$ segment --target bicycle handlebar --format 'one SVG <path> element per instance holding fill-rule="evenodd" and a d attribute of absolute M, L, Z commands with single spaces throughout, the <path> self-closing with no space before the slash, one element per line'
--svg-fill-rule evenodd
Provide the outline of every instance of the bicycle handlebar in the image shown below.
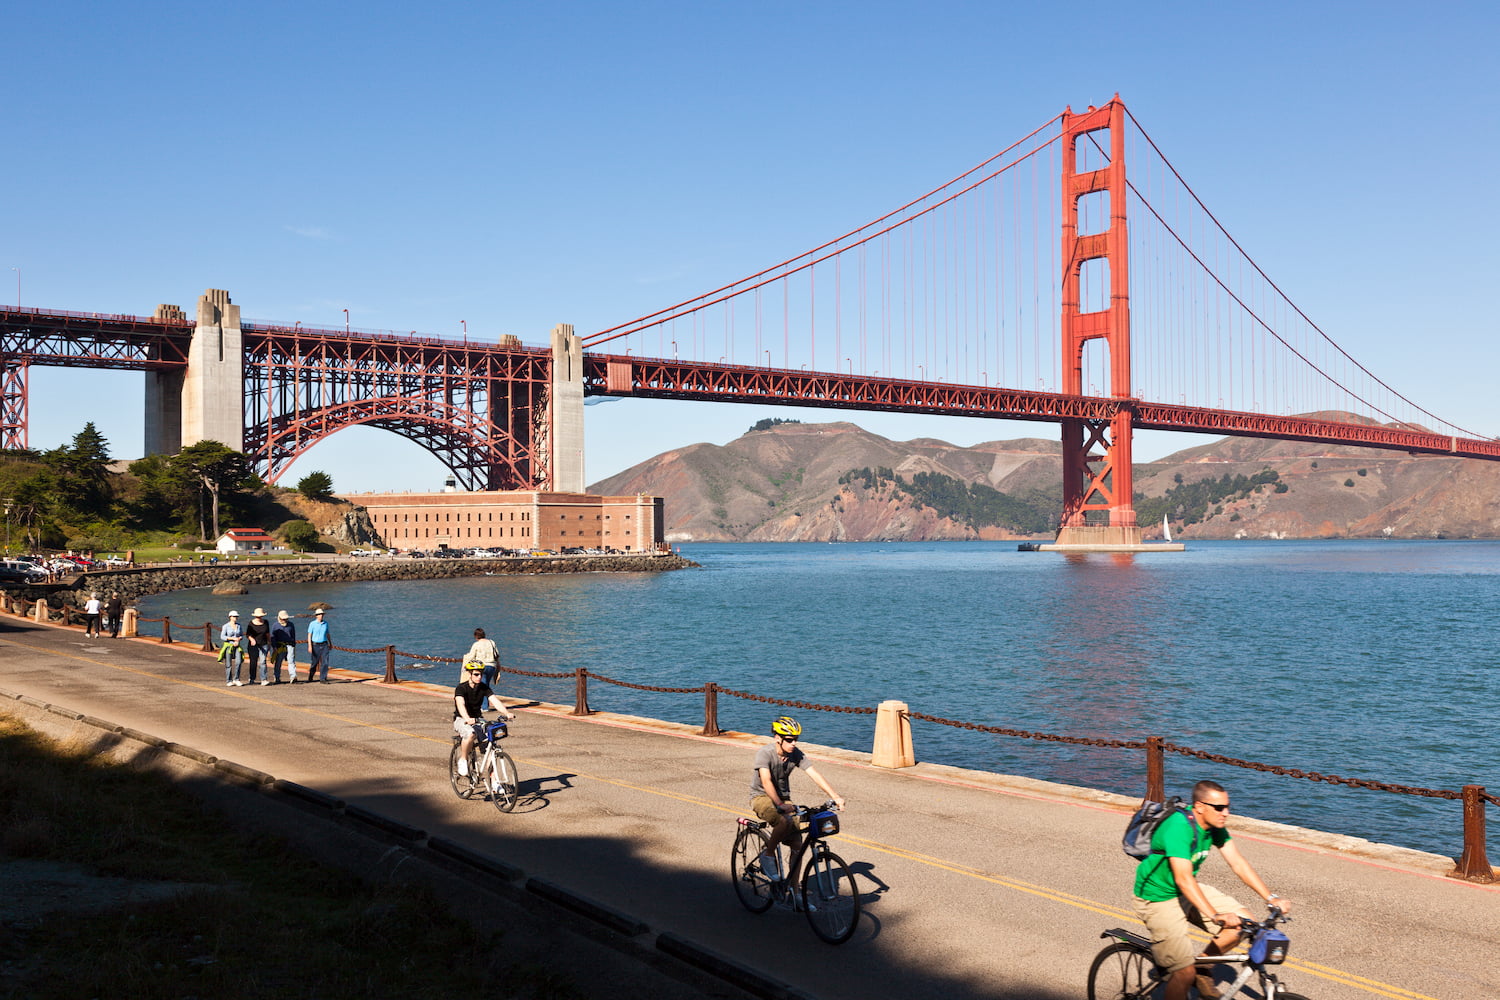
<path fill-rule="evenodd" d="M 1264 920 L 1258 921 L 1241 917 L 1240 920 L 1239 929 L 1244 932 L 1252 932 L 1258 930 L 1266 930 L 1275 928 L 1278 924 L 1291 921 L 1292 917 L 1276 905 L 1268 905 L 1268 915 Z"/>

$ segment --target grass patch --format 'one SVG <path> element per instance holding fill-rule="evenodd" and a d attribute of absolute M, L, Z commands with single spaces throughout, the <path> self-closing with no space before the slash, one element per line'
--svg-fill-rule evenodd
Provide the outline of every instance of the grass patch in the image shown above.
<path fill-rule="evenodd" d="M 195 884 L 193 888 L 169 899 L 82 912 L 41 913 L 0 926 L 0 997 L 257 998 L 287 997 L 365 1000 L 373 996 L 431 998 L 499 994 L 565 1000 L 587 995 L 549 969 L 506 962 L 502 935 L 451 917 L 444 905 L 425 889 L 367 882 L 307 859 L 280 838 L 246 832 L 165 778 L 93 757 L 86 748 L 55 743 L 12 716 L 0 714 L 0 868 L 17 859 L 80 865 L 94 875 Z"/>

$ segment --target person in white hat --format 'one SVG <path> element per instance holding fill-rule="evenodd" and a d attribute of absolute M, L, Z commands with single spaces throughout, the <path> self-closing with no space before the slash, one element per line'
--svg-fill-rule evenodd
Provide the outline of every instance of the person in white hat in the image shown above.
<path fill-rule="evenodd" d="M 252 613 L 251 621 L 245 629 L 245 634 L 248 645 L 249 679 L 252 683 L 258 681 L 261 686 L 270 685 L 271 651 L 271 628 L 264 609 L 257 607 Z"/>
<path fill-rule="evenodd" d="M 291 621 L 289 614 L 285 609 L 277 612 L 277 620 L 271 631 L 273 684 L 282 684 L 282 661 L 288 662 L 290 682 L 294 684 L 297 680 L 296 673 L 295 653 L 297 639 L 295 623 Z"/>
<path fill-rule="evenodd" d="M 231 610 L 228 614 L 227 622 L 221 627 L 221 645 L 219 657 L 226 665 L 226 686 L 243 686 L 240 675 L 243 658 L 243 634 L 239 621 L 238 612 Z"/>
<path fill-rule="evenodd" d="M 314 617 L 307 630 L 307 637 L 309 656 L 308 683 L 318 679 L 321 683 L 328 683 L 327 676 L 331 643 L 330 629 L 325 619 L 325 612 L 323 608 L 314 608 Z M 317 676 L 321 665 L 321 677 Z"/>

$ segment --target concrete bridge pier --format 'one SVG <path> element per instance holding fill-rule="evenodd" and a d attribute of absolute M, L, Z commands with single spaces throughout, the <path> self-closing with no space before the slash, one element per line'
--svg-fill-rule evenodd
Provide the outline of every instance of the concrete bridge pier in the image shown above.
<path fill-rule="evenodd" d="M 182 447 L 204 440 L 215 440 L 238 452 L 244 450 L 244 426 L 243 343 L 239 306 L 232 304 L 227 291 L 209 288 L 197 302 L 197 322 L 190 342 L 186 372 L 146 374 L 145 413 L 145 453 L 175 455 Z M 186 318 L 178 306 L 158 305 L 156 318 Z"/>
<path fill-rule="evenodd" d="M 585 487 L 584 458 L 584 371 L 581 340 L 577 337 L 572 324 L 556 324 L 552 330 L 553 372 L 550 405 L 550 489 L 559 492 L 583 492 Z"/>

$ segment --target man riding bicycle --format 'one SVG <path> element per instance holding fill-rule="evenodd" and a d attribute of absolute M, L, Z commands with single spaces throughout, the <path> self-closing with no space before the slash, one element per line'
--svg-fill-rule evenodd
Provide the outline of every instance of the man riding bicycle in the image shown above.
<path fill-rule="evenodd" d="M 1196 879 L 1196 873 L 1215 846 L 1234 873 L 1263 900 L 1287 912 L 1291 903 L 1270 890 L 1234 844 L 1227 829 L 1230 798 L 1221 784 L 1204 779 L 1193 787 L 1191 810 L 1171 812 L 1151 835 L 1151 853 L 1137 865 L 1134 885 L 1135 911 L 1151 934 L 1153 960 L 1168 972 L 1163 1000 L 1184 1000 L 1195 979 L 1201 1000 L 1216 1000 L 1220 995 L 1210 975 L 1198 973 L 1196 947 L 1190 936 L 1189 922 L 1216 936 L 1203 952 L 1209 955 L 1226 954 L 1238 941 L 1240 920 L 1252 916 L 1235 899 Z"/>
<path fill-rule="evenodd" d="M 779 844 L 786 842 L 794 854 L 801 847 L 802 835 L 791 815 L 797 810 L 790 800 L 789 781 L 792 769 L 801 768 L 841 810 L 845 803 L 818 772 L 806 763 L 806 757 L 796 744 L 803 730 L 794 719 L 782 715 L 772 722 L 773 744 L 761 747 L 756 755 L 750 787 L 752 795 L 751 808 L 758 818 L 772 826 L 765 854 L 760 858 L 760 866 L 763 873 L 773 880 L 781 877 L 775 864 L 776 850 Z"/>
<path fill-rule="evenodd" d="M 464 677 L 454 689 L 454 706 L 453 728 L 462 738 L 457 764 L 459 774 L 468 776 L 468 756 L 475 742 L 474 724 L 483 720 L 483 711 L 486 705 L 491 705 L 505 720 L 515 720 L 515 715 L 506 709 L 492 689 L 481 678 L 486 665 L 478 661 L 469 661 L 464 664 Z"/>

